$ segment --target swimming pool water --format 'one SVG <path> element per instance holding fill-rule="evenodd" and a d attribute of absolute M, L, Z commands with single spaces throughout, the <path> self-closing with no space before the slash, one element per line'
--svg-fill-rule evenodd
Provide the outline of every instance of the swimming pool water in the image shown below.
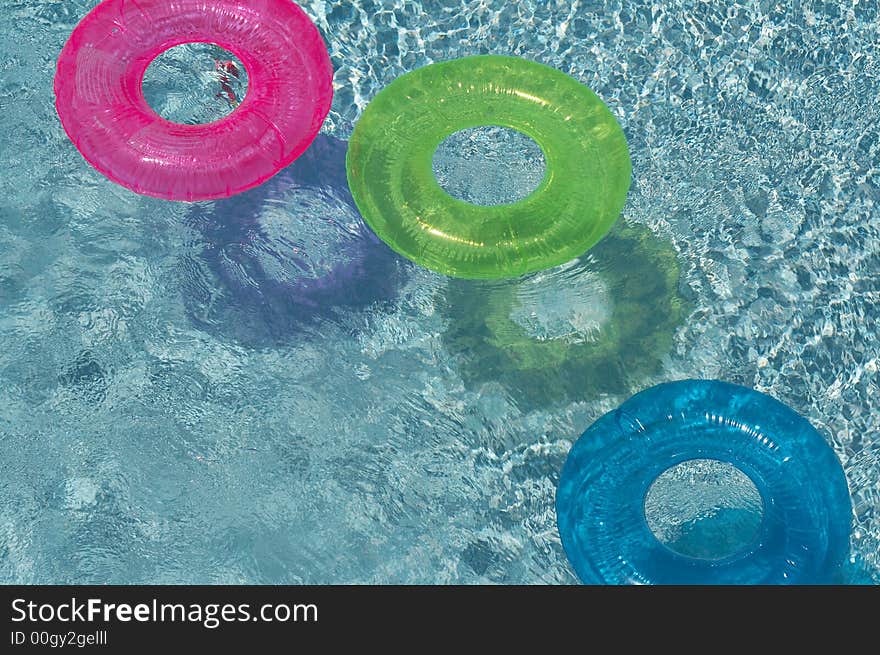
<path fill-rule="evenodd" d="M 267 186 L 229 200 L 191 206 L 136 196 L 92 171 L 66 138 L 53 109 L 52 80 L 59 48 L 95 0 L 6 0 L 0 11 L 0 581 L 30 583 L 577 582 L 559 543 L 553 503 L 559 472 L 572 442 L 590 423 L 637 390 L 662 381 L 694 377 L 718 378 L 766 391 L 804 415 L 828 438 L 845 468 L 854 503 L 853 557 L 861 574 L 880 583 L 880 309 L 880 150 L 876 100 L 880 92 L 880 9 L 875 2 L 558 0 L 553 2 L 484 0 L 302 1 L 326 38 L 336 71 L 334 107 L 313 152 Z M 671 301 L 648 304 L 638 326 L 604 362 L 621 381 L 610 388 L 590 384 L 579 398 L 479 374 L 491 361 L 499 315 L 537 340 L 599 341 L 634 290 L 616 296 L 600 262 L 588 256 L 553 272 L 483 288 L 418 269 L 372 239 L 350 200 L 341 161 L 353 124 L 371 97 L 399 74 L 431 62 L 480 52 L 524 56 L 569 72 L 603 97 L 625 129 L 633 161 L 633 184 L 622 219 L 629 229 L 647 231 L 677 288 Z M 455 330 L 464 304 L 477 292 L 498 300 L 465 336 Z M 623 364 L 632 351 L 655 353 L 658 365 L 638 370 Z M 438 162 L 446 177 L 471 175 L 471 163 Z M 668 341 L 652 333 L 656 311 L 674 336 Z M 535 178 L 527 163 L 509 168 L 525 185 Z M 315 282 L 315 271 L 337 271 L 332 289 Z"/>

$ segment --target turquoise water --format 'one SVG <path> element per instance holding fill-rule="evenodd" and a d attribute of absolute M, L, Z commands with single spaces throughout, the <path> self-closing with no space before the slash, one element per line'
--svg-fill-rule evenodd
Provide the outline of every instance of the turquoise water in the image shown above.
<path fill-rule="evenodd" d="M 68 141 L 54 113 L 52 87 L 56 56 L 73 27 L 96 3 L 92 0 L 5 0 L 0 12 L 0 580 L 25 583 L 577 582 L 558 541 L 553 503 L 558 474 L 572 442 L 589 424 L 635 391 L 665 380 L 708 376 L 754 387 L 788 403 L 824 433 L 844 465 L 854 503 L 853 557 L 867 577 L 880 582 L 880 310 L 880 151 L 876 100 L 880 93 L 880 10 L 875 2 L 570 1 L 412 0 L 301 3 L 327 39 L 336 72 L 334 108 L 311 154 L 264 187 L 231 200 L 188 206 L 136 196 L 92 171 Z M 434 61 L 478 53 L 517 54 L 560 68 L 593 88 L 616 113 L 630 144 L 635 178 L 623 219 L 632 230 L 618 244 L 648 237 L 663 247 L 656 264 L 674 280 L 674 302 L 647 303 L 630 331 L 593 360 L 603 373 L 588 384 L 547 384 L 570 344 L 600 344 L 632 287 L 608 262 L 632 255 L 624 245 L 520 281 L 482 285 L 454 282 L 403 261 L 370 237 L 347 193 L 341 159 L 354 122 L 374 93 L 401 73 Z M 484 190 L 473 183 L 474 161 L 451 156 L 436 168 L 473 198 L 498 192 L 497 178 L 487 174 Z M 542 351 L 547 370 L 518 350 L 505 361 L 496 349 L 510 333 L 559 348 Z M 530 185 L 540 164 L 509 143 L 507 175 Z M 170 66 L 149 83 L 178 112 L 187 101 Z M 486 321 L 460 328 L 469 298 L 487 298 Z M 192 55 L 190 67 L 210 88 L 212 63 Z M 651 366 L 633 366 L 631 353 L 651 354 Z M 204 119 L 212 97 L 190 100 Z"/>

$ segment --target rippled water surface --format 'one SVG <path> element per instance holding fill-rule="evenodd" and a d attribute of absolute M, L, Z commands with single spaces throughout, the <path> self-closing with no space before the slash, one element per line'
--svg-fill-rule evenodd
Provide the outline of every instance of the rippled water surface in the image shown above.
<path fill-rule="evenodd" d="M 0 530 L 0 581 L 30 583 L 575 582 L 557 535 L 553 503 L 558 474 L 571 444 L 592 421 L 637 390 L 664 380 L 712 376 L 766 391 L 808 417 L 826 436 L 845 467 L 854 503 L 853 560 L 859 575 L 880 582 L 880 278 L 879 5 L 865 0 L 711 1 L 561 0 L 551 2 L 483 0 L 308 1 L 301 3 L 328 40 L 335 70 L 335 102 L 322 134 L 307 155 L 266 185 L 230 200 L 190 205 L 140 198 L 91 170 L 67 139 L 53 109 L 52 80 L 60 47 L 95 0 L 5 0 L 0 7 Z M 632 152 L 634 180 L 622 221 L 608 240 L 579 261 L 523 280 L 487 284 L 450 280 L 403 261 L 373 237 L 350 200 L 344 174 L 345 141 L 365 104 L 395 76 L 431 62 L 476 53 L 516 54 L 562 69 L 597 91 L 622 123 Z M 195 52 L 174 57 L 149 80 L 149 92 L 178 117 L 189 107 L 201 122 L 230 109 L 224 98 L 187 97 L 174 74 L 186 72 L 211 94 L 214 62 Z M 498 183 L 474 184 L 474 161 L 454 151 L 435 164 L 451 187 L 475 197 L 498 195 Z M 540 181 L 544 164 L 516 147 L 505 156 L 515 189 Z"/>

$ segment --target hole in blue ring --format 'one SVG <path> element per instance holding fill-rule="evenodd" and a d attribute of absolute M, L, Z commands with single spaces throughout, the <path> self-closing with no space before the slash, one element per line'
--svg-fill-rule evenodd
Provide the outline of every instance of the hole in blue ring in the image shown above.
<path fill-rule="evenodd" d="M 685 460 L 666 469 L 649 483 L 643 499 L 643 512 L 646 524 L 652 535 L 660 544 L 678 556 L 702 560 L 721 561 L 746 555 L 759 543 L 764 523 L 765 501 L 757 485 L 748 474 L 733 464 L 716 459 L 696 458 Z"/>

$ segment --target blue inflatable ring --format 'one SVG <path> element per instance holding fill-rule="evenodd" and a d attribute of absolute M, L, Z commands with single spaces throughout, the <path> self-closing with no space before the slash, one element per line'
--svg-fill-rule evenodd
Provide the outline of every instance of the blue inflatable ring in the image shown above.
<path fill-rule="evenodd" d="M 841 466 L 832 449 L 808 421 L 778 401 L 758 391 L 722 382 L 692 380 L 663 384 L 641 392 L 595 422 L 574 445 L 562 470 L 556 501 L 558 526 L 565 551 L 580 579 L 586 584 L 822 584 L 835 582 L 848 551 L 852 509 L 847 483 Z M 649 529 L 644 508 L 646 494 L 655 478 L 674 465 L 693 459 L 714 459 L 734 465 L 750 477 L 763 500 L 763 518 L 757 539 L 750 546 L 723 560 L 699 559 L 678 554 L 660 542 Z"/>

